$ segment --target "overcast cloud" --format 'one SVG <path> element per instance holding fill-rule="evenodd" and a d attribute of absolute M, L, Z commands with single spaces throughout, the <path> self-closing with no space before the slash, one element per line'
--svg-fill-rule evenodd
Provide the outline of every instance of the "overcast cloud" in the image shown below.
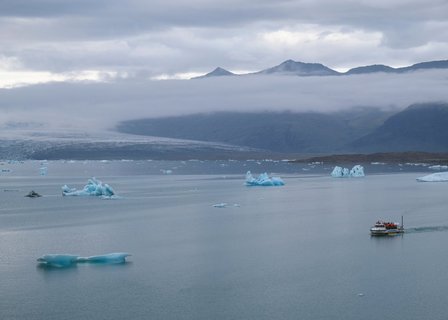
<path fill-rule="evenodd" d="M 448 59 L 448 0 L 296 0 L 216 1 L 194 0 L 167 1 L 157 0 L 74 0 L 70 1 L 48 0 L 2 0 L 0 4 L 0 87 L 14 89 L 0 89 L 0 125 L 21 122 L 37 122 L 56 128 L 111 128 L 120 120 L 229 110 L 234 111 L 309 111 L 330 112 L 357 106 L 372 106 L 384 108 L 403 108 L 415 102 L 447 101 L 448 70 L 423 71 L 406 74 L 383 74 L 331 77 L 237 77 L 182 81 L 178 80 L 156 81 L 150 79 L 166 79 L 204 73 L 220 66 L 235 72 L 256 71 L 276 65 L 287 59 L 306 62 L 319 62 L 340 71 L 357 66 L 380 63 L 398 67 L 424 61 Z M 14 87 L 20 84 L 42 84 L 22 87 Z"/>
<path fill-rule="evenodd" d="M 343 0 L 288 0 L 224 1 L 184 0 L 177 1 L 147 0 L 75 0 L 69 1 L 47 0 L 2 0 L 0 4 L 0 71 L 4 77 L 18 75 L 18 72 L 47 72 L 60 74 L 81 72 L 112 73 L 121 77 L 139 75 L 151 77 L 189 73 L 206 72 L 218 66 L 235 71 L 242 70 L 258 70 L 273 66 L 287 59 L 309 62 L 320 62 L 330 67 L 341 70 L 356 66 L 377 63 L 401 66 L 423 61 L 446 59 L 448 50 L 448 2 L 444 0 Z"/>

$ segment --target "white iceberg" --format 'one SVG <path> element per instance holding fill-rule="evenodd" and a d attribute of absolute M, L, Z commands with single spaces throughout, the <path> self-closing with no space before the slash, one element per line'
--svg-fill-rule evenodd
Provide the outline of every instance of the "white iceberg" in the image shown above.
<path fill-rule="evenodd" d="M 435 173 L 424 176 L 416 179 L 417 181 L 422 182 L 448 182 L 448 172 L 437 172 L 439 173 Z"/>
<path fill-rule="evenodd" d="M 277 177 L 269 177 L 267 173 L 263 173 L 259 175 L 259 177 L 255 179 L 252 175 L 250 171 L 249 170 L 246 174 L 246 186 L 283 186 L 284 182 L 281 178 Z"/>
<path fill-rule="evenodd" d="M 214 204 L 213 207 L 218 208 L 225 208 L 229 205 L 226 203 L 217 203 L 219 204 Z"/>
<path fill-rule="evenodd" d="M 66 185 L 62 186 L 62 192 L 63 196 L 100 196 L 106 198 L 111 198 L 115 196 L 115 192 L 108 184 L 104 184 L 100 181 L 93 177 L 93 178 L 89 179 L 87 184 L 82 190 L 78 190 L 75 188 L 71 188 Z"/>
<path fill-rule="evenodd" d="M 365 176 L 364 172 L 364 168 L 360 165 L 355 165 L 351 170 L 337 166 L 335 166 L 331 174 L 331 176 L 336 178 L 353 177 L 363 177 Z"/>
<path fill-rule="evenodd" d="M 85 257 L 81 257 L 77 255 L 65 254 L 50 254 L 44 255 L 36 260 L 41 264 L 50 267 L 54 267 L 61 268 L 73 266 L 78 263 L 86 263 L 109 264 L 118 264 L 126 262 L 126 257 L 131 256 L 129 253 L 111 253 L 109 254 L 101 255 Z"/>

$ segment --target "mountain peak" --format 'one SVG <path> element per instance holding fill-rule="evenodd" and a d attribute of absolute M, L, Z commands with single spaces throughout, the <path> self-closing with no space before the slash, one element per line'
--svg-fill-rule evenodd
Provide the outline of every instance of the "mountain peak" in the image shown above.
<path fill-rule="evenodd" d="M 300 62 L 289 59 L 274 67 L 257 72 L 256 74 L 288 74 L 301 76 L 324 75 L 337 75 L 338 72 L 327 67 L 319 63 L 308 63 Z"/>
<path fill-rule="evenodd" d="M 373 64 L 375 65 L 370 65 L 366 66 L 356 67 L 349 70 L 344 74 L 348 75 L 355 74 L 360 74 L 373 73 L 380 72 L 387 73 L 396 72 L 396 69 L 393 68 L 389 66 L 380 64 Z"/>
<path fill-rule="evenodd" d="M 235 74 L 223 68 L 219 67 L 217 67 L 212 71 L 204 75 L 193 78 L 194 79 L 206 78 L 210 77 L 225 76 L 234 76 Z"/>

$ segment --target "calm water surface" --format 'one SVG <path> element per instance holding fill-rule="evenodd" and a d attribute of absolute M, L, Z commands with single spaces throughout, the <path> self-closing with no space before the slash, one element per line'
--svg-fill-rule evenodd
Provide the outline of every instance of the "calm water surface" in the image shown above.
<path fill-rule="evenodd" d="M 0 177 L 0 319 L 378 319 L 446 319 L 448 314 L 448 183 L 418 183 L 414 180 L 423 173 L 392 173 L 371 175 L 358 179 L 332 179 L 323 171 L 306 174 L 300 168 L 279 162 L 267 168 L 252 162 L 237 169 L 230 163 L 219 164 L 195 163 L 189 171 L 181 162 L 118 165 L 98 162 L 84 163 L 48 163 L 48 176 L 38 176 L 40 163 L 30 163 L 12 165 L 13 171 Z M 123 265 L 85 265 L 64 269 L 46 269 L 36 265 L 36 258 L 47 253 L 71 253 L 85 256 L 118 251 L 132 252 L 129 262 Z M 97 198 L 62 197 L 59 190 L 63 184 L 81 188 L 91 174 L 111 185 L 123 199 L 117 200 L 101 200 Z M 282 173 L 287 186 L 272 188 L 249 188 L 244 186 L 244 168 L 257 172 L 258 168 Z M 398 237 L 370 238 L 368 228 L 379 218 L 390 218 L 398 222 L 402 213 L 411 232 Z M 46 196 L 36 199 L 23 198 L 32 189 Z M 161 175 L 161 170 L 177 167 L 171 175 Z M 213 203 L 229 203 L 228 208 L 213 208 Z M 200 174 L 201 165 L 206 173 Z"/>

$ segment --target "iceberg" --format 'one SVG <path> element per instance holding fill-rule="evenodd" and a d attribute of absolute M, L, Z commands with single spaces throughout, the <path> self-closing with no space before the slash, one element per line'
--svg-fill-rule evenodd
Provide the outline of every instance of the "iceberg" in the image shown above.
<path fill-rule="evenodd" d="M 416 179 L 417 181 L 422 182 L 448 182 L 448 172 L 437 172 L 439 173 L 435 173 L 424 176 Z"/>
<path fill-rule="evenodd" d="M 213 207 L 218 208 L 226 208 L 228 204 L 226 203 L 217 203 L 219 204 L 214 204 Z"/>
<path fill-rule="evenodd" d="M 42 176 L 46 176 L 48 172 L 48 168 L 44 166 L 42 167 L 40 167 L 40 175 Z"/>
<path fill-rule="evenodd" d="M 99 263 L 100 264 L 116 264 L 125 263 L 126 261 L 126 257 L 131 256 L 129 253 L 111 253 L 109 254 L 100 255 L 85 257 L 78 257 L 77 262 Z"/>
<path fill-rule="evenodd" d="M 249 170 L 246 174 L 246 186 L 283 186 L 284 182 L 281 178 L 277 177 L 269 177 L 267 173 L 263 173 L 258 176 L 259 177 L 255 179 L 252 175 L 250 171 Z"/>
<path fill-rule="evenodd" d="M 439 171 L 444 170 L 448 170 L 448 165 L 433 165 L 429 167 L 428 168 L 432 170 L 437 170 Z"/>
<path fill-rule="evenodd" d="M 355 165 L 351 170 L 337 166 L 335 166 L 331 174 L 331 176 L 336 178 L 351 177 L 363 177 L 365 176 L 364 172 L 364 168 L 360 165 Z"/>
<path fill-rule="evenodd" d="M 97 255 L 98 256 L 81 257 L 76 255 L 66 254 L 48 254 L 41 257 L 36 260 L 41 264 L 50 267 L 62 268 L 67 267 L 74 266 L 78 263 L 85 263 L 108 264 L 119 264 L 127 262 L 125 258 L 132 255 L 128 253 L 109 253 L 111 254 Z"/>
<path fill-rule="evenodd" d="M 360 165 L 355 165 L 350 171 L 350 176 L 353 177 L 363 177 L 365 176 L 364 172 L 364 168 Z"/>
<path fill-rule="evenodd" d="M 75 188 L 71 188 L 66 185 L 62 186 L 62 192 L 63 196 L 100 196 L 104 198 L 111 198 L 115 196 L 115 192 L 108 184 L 104 184 L 100 181 L 93 177 L 93 178 L 89 179 L 87 184 L 82 190 L 78 190 Z"/>
<path fill-rule="evenodd" d="M 60 268 L 72 266 L 76 263 L 78 258 L 80 258 L 76 255 L 64 254 L 47 254 L 37 259 L 38 262 L 44 265 L 54 267 L 58 267 Z"/>

